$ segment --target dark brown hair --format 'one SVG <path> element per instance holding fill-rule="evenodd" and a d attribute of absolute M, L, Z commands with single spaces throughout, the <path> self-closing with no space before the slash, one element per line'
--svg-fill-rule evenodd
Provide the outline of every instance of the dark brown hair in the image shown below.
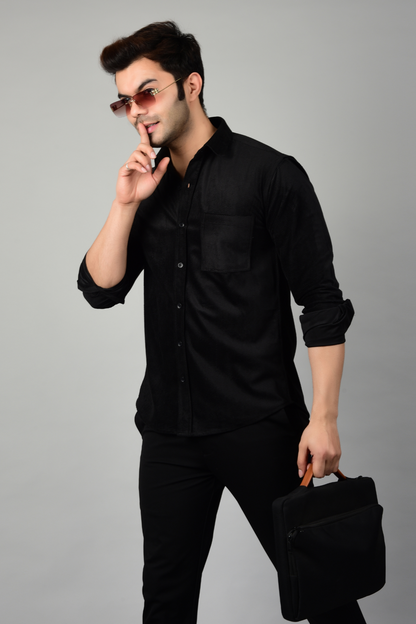
<path fill-rule="evenodd" d="M 204 76 L 204 70 L 201 55 L 200 46 L 193 35 L 182 33 L 174 21 L 169 21 L 164 22 L 156 22 L 144 27 L 127 37 L 122 37 L 104 48 L 99 59 L 104 70 L 113 75 L 126 68 L 133 62 L 143 57 L 159 63 L 163 70 L 172 74 L 177 79 L 185 79 L 193 72 L 200 73 L 202 80 L 202 86 L 199 98 L 202 107 L 205 111 L 203 98 Z M 178 97 L 181 101 L 185 96 L 182 80 L 177 83 L 178 91 Z"/>

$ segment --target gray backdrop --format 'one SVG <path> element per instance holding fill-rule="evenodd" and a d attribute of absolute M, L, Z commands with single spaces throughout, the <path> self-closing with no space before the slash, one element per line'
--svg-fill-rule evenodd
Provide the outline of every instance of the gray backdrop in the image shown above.
<path fill-rule="evenodd" d="M 174 19 L 201 42 L 206 70 L 206 100 L 209 114 L 224 116 L 233 130 L 249 135 L 297 157 L 308 171 L 322 203 L 335 245 L 337 274 L 345 295 L 353 300 L 357 314 L 347 338 L 348 355 L 341 399 L 342 470 L 350 475 L 369 474 L 375 477 L 384 511 L 388 553 L 388 585 L 377 595 L 361 602 L 369 624 L 413 623 L 414 587 L 414 371 L 415 87 L 414 51 L 416 6 L 413 0 L 228 0 L 141 3 L 110 0 L 15 0 L 1 8 L 2 99 L 1 132 L 2 217 L 1 238 L 2 269 L 1 518 L 1 621 L 7 624 L 79 623 L 126 624 L 141 621 L 141 542 L 136 490 L 140 437 L 133 426 L 134 404 L 144 367 L 141 280 L 129 296 L 127 305 L 104 311 L 91 310 L 75 287 L 78 265 L 105 219 L 113 198 L 117 171 L 139 141 L 127 121 L 115 119 L 107 107 L 116 94 L 112 79 L 99 68 L 98 57 L 103 45 L 154 20 Z M 206 568 L 200 608 L 200 623 L 281 623 L 275 573 L 232 498 L 225 496 L 220 510 L 215 542 Z M 300 343 L 298 363 L 309 401 L 310 388 L 306 349 Z"/>

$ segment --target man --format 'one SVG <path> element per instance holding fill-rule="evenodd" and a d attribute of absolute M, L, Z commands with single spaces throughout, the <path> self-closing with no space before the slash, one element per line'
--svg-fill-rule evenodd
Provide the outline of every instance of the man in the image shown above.
<path fill-rule="evenodd" d="M 192 35 L 182 34 L 173 22 L 154 23 L 104 48 L 101 58 L 103 68 L 115 76 L 119 100 L 110 106 L 117 116 L 125 115 L 140 135 L 140 144 L 119 169 L 115 198 L 106 223 L 80 266 L 79 286 L 92 307 L 105 308 L 122 302 L 139 274 L 144 269 L 145 324 L 147 368 L 138 399 L 136 422 L 143 438 L 140 472 L 140 495 L 144 544 L 144 623 L 195 624 L 201 575 L 209 551 L 217 511 L 224 486 L 235 496 L 271 560 L 275 562 L 271 503 L 297 486 L 311 455 L 316 478 L 337 470 L 341 449 L 336 425 L 339 389 L 343 365 L 345 334 L 354 313 L 350 301 L 344 301 L 333 271 L 331 243 L 317 198 L 304 170 L 295 160 L 249 138 L 233 133 L 222 119 L 206 117 L 203 100 L 204 72 L 198 44 Z M 290 290 L 303 309 L 301 321 L 312 369 L 313 399 L 310 422 L 294 364 L 295 332 L 290 306 Z M 352 624 L 365 622 L 356 603 L 309 620 L 315 624 Z M 162 148 L 157 158 L 153 148 Z"/>

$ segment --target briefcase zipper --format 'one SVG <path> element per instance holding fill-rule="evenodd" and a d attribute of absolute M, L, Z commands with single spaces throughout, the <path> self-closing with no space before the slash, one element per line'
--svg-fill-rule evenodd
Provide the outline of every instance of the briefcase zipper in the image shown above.
<path fill-rule="evenodd" d="M 315 521 L 305 525 L 300 525 L 290 530 L 287 534 L 287 539 L 290 545 L 294 540 L 298 534 L 307 529 L 315 527 L 322 525 L 326 525 L 339 520 L 349 517 L 351 517 L 362 512 L 363 511 L 372 507 L 377 506 L 377 502 L 354 510 Z"/>

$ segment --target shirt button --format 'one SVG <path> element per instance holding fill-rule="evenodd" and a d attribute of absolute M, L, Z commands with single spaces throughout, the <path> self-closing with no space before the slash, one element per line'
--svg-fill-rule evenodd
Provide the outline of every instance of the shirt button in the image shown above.
<path fill-rule="evenodd" d="M 183 268 L 183 266 L 184 266 L 182 262 L 179 262 L 177 266 L 179 267 L 177 268 Z"/>
<path fill-rule="evenodd" d="M 185 377 L 182 376 L 180 380 L 182 384 L 183 383 L 185 382 Z"/>
<path fill-rule="evenodd" d="M 182 228 L 186 225 L 182 222 L 180 224 L 179 222 L 179 227 Z"/>
<path fill-rule="evenodd" d="M 180 309 L 182 308 L 182 303 L 177 303 L 177 308 Z"/>
<path fill-rule="evenodd" d="M 182 341 L 178 341 L 177 345 L 178 343 L 178 347 L 182 347 L 183 344 Z"/>

